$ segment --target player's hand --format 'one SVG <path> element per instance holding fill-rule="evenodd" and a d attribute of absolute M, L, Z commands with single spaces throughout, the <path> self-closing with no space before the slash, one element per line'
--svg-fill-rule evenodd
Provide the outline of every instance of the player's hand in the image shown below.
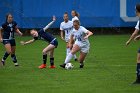
<path fill-rule="evenodd" d="M 64 37 L 61 37 L 62 40 L 65 40 Z"/>
<path fill-rule="evenodd" d="M 20 42 L 21 45 L 25 45 L 25 42 L 24 41 L 20 41 Z"/>
<path fill-rule="evenodd" d="M 135 41 L 139 40 L 140 39 L 140 35 L 139 35 L 135 37 L 134 40 Z"/>
<path fill-rule="evenodd" d="M 56 21 L 56 17 L 54 15 L 53 17 L 53 21 Z"/>
<path fill-rule="evenodd" d="M 23 36 L 23 33 L 20 33 L 20 36 Z"/>
<path fill-rule="evenodd" d="M 127 47 L 130 43 L 129 39 L 126 43 L 126 45 Z"/>
<path fill-rule="evenodd" d="M 72 49 L 73 45 L 74 44 L 69 44 L 69 48 Z"/>
<path fill-rule="evenodd" d="M 1 44 L 3 41 L 2 37 L 0 40 Z"/>
<path fill-rule="evenodd" d="M 88 35 L 87 34 L 84 38 L 84 39 L 88 39 Z"/>

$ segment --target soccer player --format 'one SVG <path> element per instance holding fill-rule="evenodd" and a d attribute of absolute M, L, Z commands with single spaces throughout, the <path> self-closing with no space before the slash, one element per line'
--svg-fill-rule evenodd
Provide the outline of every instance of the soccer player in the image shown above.
<path fill-rule="evenodd" d="M 137 22 L 137 25 L 136 24 L 135 30 L 127 42 L 126 42 L 126 45 L 129 45 L 133 38 L 134 40 L 139 40 L 140 39 L 140 35 L 138 35 L 138 33 L 140 29 L 140 4 L 138 4 L 136 5 L 136 14 L 139 18 L 138 22 Z M 137 74 L 137 78 L 136 78 L 136 81 L 134 82 L 134 84 L 140 84 L 140 49 L 138 50 L 138 53 L 137 53 L 137 68 L 136 68 L 136 71 L 137 73 L 136 74 Z M 138 35 L 138 36 L 137 35 Z"/>
<path fill-rule="evenodd" d="M 80 68 L 83 68 L 84 67 L 84 63 L 83 62 L 89 50 L 90 46 L 90 44 L 88 38 L 89 36 L 93 35 L 93 33 L 82 26 L 80 26 L 80 22 L 79 20 L 75 20 L 73 23 L 74 28 L 73 29 L 72 33 L 71 34 L 70 41 L 69 45 L 71 49 L 72 46 L 72 50 L 71 51 L 66 58 L 64 64 L 60 65 L 60 67 L 65 68 L 65 65 L 70 62 L 71 58 L 72 60 L 73 55 L 79 51 L 80 51 L 79 61 L 80 63 Z M 75 41 L 76 40 L 73 46 L 73 37 L 75 37 Z"/>
<path fill-rule="evenodd" d="M 69 43 L 71 32 L 73 28 L 73 22 L 68 19 L 68 14 L 66 11 L 66 14 L 65 12 L 63 16 L 64 22 L 63 21 L 60 25 L 61 35 L 61 39 L 65 41 L 66 43 L 66 54 L 67 56 L 70 51 L 69 44 Z M 75 54 L 74 57 L 75 61 L 77 61 L 77 58 Z M 64 36 L 65 33 L 65 38 Z"/>
<path fill-rule="evenodd" d="M 75 20 L 79 20 L 79 13 L 77 11 L 73 10 L 72 9 L 71 14 L 73 18 L 72 17 L 72 22 Z"/>
<path fill-rule="evenodd" d="M 41 69 L 46 68 L 47 54 L 50 53 L 50 68 L 55 68 L 54 61 L 54 57 L 53 52 L 54 54 L 54 49 L 57 48 L 58 44 L 58 42 L 56 38 L 49 33 L 48 32 L 44 32 L 55 22 L 56 19 L 54 15 L 53 17 L 53 21 L 48 24 L 47 26 L 42 29 L 40 29 L 37 33 L 37 30 L 32 29 L 30 33 L 33 37 L 33 39 L 26 42 L 22 41 L 21 42 L 22 45 L 24 45 L 32 43 L 36 41 L 37 40 L 43 40 L 50 43 L 49 44 L 46 48 L 44 48 L 42 52 L 43 54 L 43 64 L 38 67 L 39 68 Z"/>
<path fill-rule="evenodd" d="M 12 14 L 7 14 L 6 17 L 6 22 L 2 24 L 1 28 L 0 29 L 0 42 L 2 42 L 3 43 L 6 50 L 6 51 L 1 61 L 2 65 L 4 66 L 5 65 L 5 61 L 10 54 L 15 66 L 19 66 L 17 60 L 15 53 L 16 49 L 16 44 L 14 35 L 16 31 L 19 35 L 23 36 L 22 35 L 22 34 L 19 29 L 18 30 L 17 24 L 13 19 L 13 18 Z"/>

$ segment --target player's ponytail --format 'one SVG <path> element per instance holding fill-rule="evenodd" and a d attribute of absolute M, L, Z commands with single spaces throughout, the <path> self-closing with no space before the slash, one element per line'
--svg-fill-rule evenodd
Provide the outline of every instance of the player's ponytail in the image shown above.
<path fill-rule="evenodd" d="M 136 5 L 136 11 L 140 13 L 140 3 L 139 3 L 137 4 Z"/>
<path fill-rule="evenodd" d="M 75 17 L 76 15 L 79 19 L 80 14 L 75 10 L 71 10 L 75 13 Z"/>

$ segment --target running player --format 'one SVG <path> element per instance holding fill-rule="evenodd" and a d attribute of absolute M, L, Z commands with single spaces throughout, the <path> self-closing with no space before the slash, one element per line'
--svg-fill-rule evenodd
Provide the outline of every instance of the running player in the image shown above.
<path fill-rule="evenodd" d="M 71 32 L 70 43 L 70 49 L 72 46 L 72 50 L 71 51 L 66 58 L 64 64 L 63 64 L 59 66 L 65 68 L 65 65 L 70 62 L 70 61 L 75 53 L 79 51 L 80 51 L 79 61 L 80 63 L 80 68 L 83 68 L 84 67 L 84 63 L 83 62 L 89 50 L 90 46 L 90 44 L 88 38 L 89 36 L 93 35 L 93 33 L 82 26 L 80 26 L 80 21 L 79 20 L 75 20 L 73 23 L 74 28 L 73 29 L 72 34 Z M 75 37 L 75 41 L 76 40 L 73 46 L 73 37 Z"/>
<path fill-rule="evenodd" d="M 66 13 L 68 12 L 64 13 L 63 20 L 64 18 L 64 22 L 62 22 L 60 26 L 61 34 L 61 39 L 65 41 L 66 43 L 66 54 L 67 56 L 70 51 L 69 45 L 69 41 L 72 29 L 73 29 L 73 22 L 68 19 L 68 13 Z M 75 54 L 74 56 L 74 60 L 77 61 L 77 58 Z M 65 37 L 64 39 L 64 35 L 65 33 Z"/>
<path fill-rule="evenodd" d="M 140 39 L 140 35 L 138 35 L 138 33 L 140 29 L 140 4 L 138 4 L 136 5 L 136 14 L 139 18 L 138 22 L 137 23 L 136 27 L 135 27 L 135 30 L 128 41 L 126 42 L 126 45 L 129 45 L 133 38 L 134 40 L 139 40 Z M 134 84 L 140 84 L 140 49 L 138 50 L 138 53 L 137 53 L 137 68 L 136 68 L 137 73 L 136 74 L 137 74 L 137 78 L 136 78 L 136 81 L 134 82 Z M 138 35 L 138 36 L 137 35 Z"/>
<path fill-rule="evenodd" d="M 16 44 L 14 36 L 15 31 L 16 32 L 20 35 L 22 36 L 22 34 L 19 29 L 18 30 L 17 24 L 13 19 L 13 18 L 12 14 L 7 14 L 6 17 L 6 22 L 2 24 L 1 28 L 0 29 L 0 42 L 4 42 L 3 43 L 5 47 L 6 51 L 1 61 L 3 66 L 5 65 L 5 61 L 10 54 L 15 66 L 19 66 L 18 65 L 17 59 L 15 54 L 16 48 Z M 2 33 L 3 31 L 3 35 Z"/>
<path fill-rule="evenodd" d="M 46 68 L 47 54 L 50 53 L 50 68 L 55 68 L 54 61 L 54 57 L 53 52 L 54 54 L 54 49 L 57 48 L 58 44 L 58 42 L 56 38 L 49 33 L 48 32 L 44 32 L 55 22 L 56 19 L 54 15 L 53 17 L 53 21 L 48 24 L 47 26 L 42 29 L 40 29 L 37 33 L 37 30 L 31 30 L 31 32 L 30 32 L 33 37 L 33 39 L 26 42 L 22 41 L 21 42 L 22 45 L 24 45 L 32 43 L 36 41 L 37 40 L 43 40 L 49 42 L 49 45 L 45 48 L 44 48 L 42 52 L 43 54 L 43 64 L 38 67 L 39 68 L 41 69 Z"/>

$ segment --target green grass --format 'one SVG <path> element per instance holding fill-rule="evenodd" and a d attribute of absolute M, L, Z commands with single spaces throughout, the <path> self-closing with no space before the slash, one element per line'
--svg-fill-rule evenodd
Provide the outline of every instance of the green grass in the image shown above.
<path fill-rule="evenodd" d="M 135 76 L 136 62 L 136 56 L 137 50 L 139 47 L 139 42 L 133 42 L 127 47 L 126 48 L 125 43 L 129 37 L 128 35 L 105 35 L 107 36 L 102 35 L 98 36 L 99 35 L 90 38 L 91 45 L 90 52 L 87 57 L 85 61 L 86 61 L 84 69 L 79 69 L 79 63 L 72 61 L 74 60 L 70 61 L 74 64 L 75 67 L 71 70 L 65 70 L 59 67 L 59 65 L 63 63 L 65 58 L 65 43 L 58 38 L 59 44 L 58 48 L 55 51 L 55 63 L 57 67 L 56 69 L 48 69 L 50 68 L 42 69 L 38 69 L 37 67 L 41 64 L 42 60 L 42 52 L 43 48 L 48 44 L 44 43 L 46 42 L 38 41 L 33 44 L 32 44 L 25 46 L 21 46 L 19 43 L 20 40 L 27 40 L 32 38 L 30 37 L 18 37 L 16 38 L 17 42 L 17 57 L 20 64 L 20 66 L 18 67 L 14 67 L 10 57 L 7 59 L 5 67 L 0 67 L 0 93 L 139 93 L 140 91 L 140 85 L 132 85 L 132 83 L 135 79 L 136 75 Z M 2 44 L 0 44 L 0 56 L 2 57 L 5 51 L 5 50 Z M 49 65 L 49 61 L 48 59 L 48 63 Z"/>

